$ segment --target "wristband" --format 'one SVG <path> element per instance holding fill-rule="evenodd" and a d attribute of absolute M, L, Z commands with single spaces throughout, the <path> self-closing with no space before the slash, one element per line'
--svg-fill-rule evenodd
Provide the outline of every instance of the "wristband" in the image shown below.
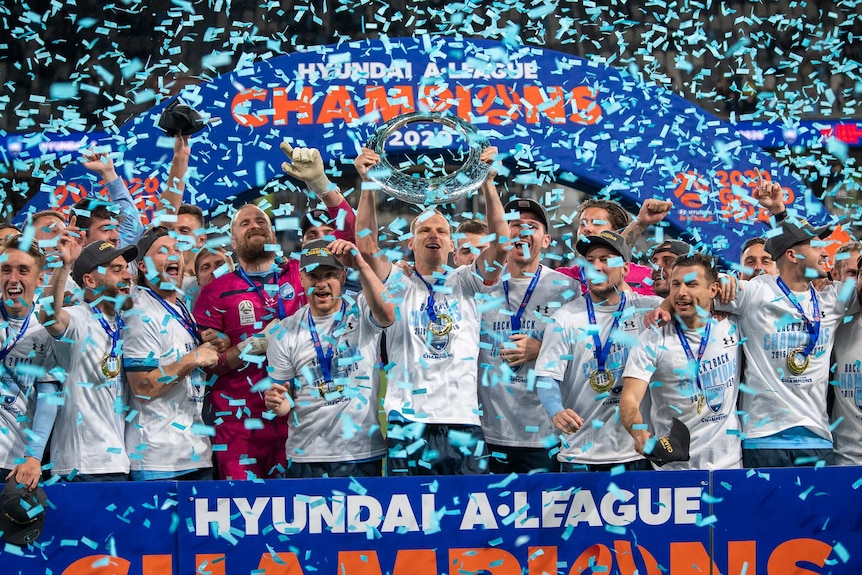
<path fill-rule="evenodd" d="M 306 183 L 316 196 L 321 199 L 332 190 L 337 188 L 328 178 L 325 174 L 324 174 Z"/>
<path fill-rule="evenodd" d="M 788 213 L 786 209 L 783 210 L 783 211 L 779 213 L 774 215 L 775 221 L 777 222 L 781 222 L 787 219 L 788 215 Z"/>

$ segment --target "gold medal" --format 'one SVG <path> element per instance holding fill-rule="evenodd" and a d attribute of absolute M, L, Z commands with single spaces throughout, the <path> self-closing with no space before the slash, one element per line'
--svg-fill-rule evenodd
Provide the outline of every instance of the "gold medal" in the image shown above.
<path fill-rule="evenodd" d="M 118 376 L 120 372 L 120 363 L 119 358 L 115 355 L 108 355 L 101 361 L 101 372 L 108 378 L 114 378 Z"/>
<path fill-rule="evenodd" d="M 435 336 L 444 336 L 448 334 L 452 331 L 454 323 L 451 317 L 447 314 L 437 314 L 437 322 L 432 321 L 428 323 L 428 330 Z"/>
<path fill-rule="evenodd" d="M 612 372 L 607 369 L 600 370 L 594 369 L 590 374 L 589 379 L 590 385 L 595 392 L 602 393 L 609 391 L 613 386 L 615 380 Z"/>
<path fill-rule="evenodd" d="M 788 356 L 786 364 L 789 371 L 794 375 L 800 375 L 805 372 L 809 365 L 809 357 L 803 353 L 803 349 L 801 348 L 792 350 Z"/>
<path fill-rule="evenodd" d="M 697 414 L 700 415 L 703 410 L 705 403 L 705 398 L 702 394 L 698 396 L 697 405 Z"/>

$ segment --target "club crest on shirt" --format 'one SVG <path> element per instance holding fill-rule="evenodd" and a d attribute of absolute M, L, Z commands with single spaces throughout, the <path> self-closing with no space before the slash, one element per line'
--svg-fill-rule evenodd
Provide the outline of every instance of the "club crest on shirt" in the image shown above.
<path fill-rule="evenodd" d="M 256 321 L 254 306 L 250 300 L 243 300 L 238 303 L 238 312 L 240 325 L 246 326 L 247 325 L 253 325 Z"/>
<path fill-rule="evenodd" d="M 289 282 L 285 282 L 279 286 L 279 297 L 283 300 L 290 301 L 294 299 L 295 295 L 295 291 L 293 287 Z"/>
<path fill-rule="evenodd" d="M 858 410 L 862 411 L 862 379 L 857 379 L 854 388 L 854 396 L 855 404 Z"/>

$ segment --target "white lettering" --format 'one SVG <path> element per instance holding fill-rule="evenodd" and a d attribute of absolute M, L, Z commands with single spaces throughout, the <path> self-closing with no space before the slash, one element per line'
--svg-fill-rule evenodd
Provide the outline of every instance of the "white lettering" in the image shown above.
<path fill-rule="evenodd" d="M 527 492 L 515 492 L 513 497 L 514 503 L 514 507 L 517 518 L 515 524 L 515 528 L 539 528 L 539 517 L 531 517 L 528 515 L 530 507 L 529 503 L 527 501 Z"/>
<path fill-rule="evenodd" d="M 382 508 L 379 502 L 373 497 L 363 495 L 347 496 L 347 529 L 348 533 L 360 532 L 365 533 L 370 528 L 378 528 L 381 522 L 382 512 Z M 362 517 L 367 509 L 367 518 L 362 519 Z"/>
<path fill-rule="evenodd" d="M 413 532 L 419 530 L 419 526 L 409 500 L 406 494 L 394 494 L 391 499 L 381 528 L 381 532 L 393 532 L 397 529 L 401 531 Z"/>
<path fill-rule="evenodd" d="M 674 495 L 674 523 L 678 525 L 687 524 L 696 524 L 697 520 L 697 515 L 700 511 L 700 507 L 702 488 L 698 487 L 685 487 L 676 489 Z"/>
<path fill-rule="evenodd" d="M 291 535 L 299 533 L 306 528 L 307 518 L 305 496 L 295 496 L 293 499 L 293 522 L 287 523 L 285 515 L 285 497 L 272 497 L 272 511 L 273 525 L 278 533 Z"/>
<path fill-rule="evenodd" d="M 623 498 L 618 497 L 617 493 L 608 492 L 603 498 L 601 504 L 601 514 L 607 524 L 615 526 L 625 526 L 630 524 L 636 520 L 636 508 L 634 504 L 622 505 L 633 498 L 634 494 L 625 490 L 619 490 L 618 494 L 623 496 Z M 621 503 L 616 510 L 615 507 L 617 503 Z"/>
<path fill-rule="evenodd" d="M 262 498 L 255 498 L 254 503 L 251 507 L 246 498 L 234 498 L 233 501 L 237 508 L 245 519 L 245 535 L 259 535 L 259 529 L 258 525 L 260 517 L 270 499 L 271 498 L 266 497 Z"/>
<path fill-rule="evenodd" d="M 672 488 L 659 488 L 659 502 L 653 503 L 651 499 L 651 490 L 648 488 L 638 490 L 638 510 L 641 521 L 648 525 L 660 525 L 665 523 L 670 519 L 672 508 L 671 509 Z M 652 508 L 654 504 L 658 510 L 654 513 Z"/>
<path fill-rule="evenodd" d="M 481 492 L 479 493 L 471 493 L 462 520 L 460 527 L 461 530 L 472 530 L 477 524 L 487 529 L 498 529 L 497 521 L 486 494 Z"/>
<path fill-rule="evenodd" d="M 220 535 L 230 532 L 230 498 L 218 498 L 216 501 L 216 511 L 209 511 L 209 499 L 200 499 L 195 499 L 195 514 L 196 536 L 208 536 L 211 522 L 217 524 L 216 533 Z"/>
<path fill-rule="evenodd" d="M 602 527 L 602 521 L 600 517 L 593 497 L 591 492 L 587 490 L 581 490 L 575 493 L 566 522 L 566 526 L 577 526 L 578 523 L 585 522 L 592 526 Z"/>
<path fill-rule="evenodd" d="M 325 523 L 328 531 L 335 533 L 345 533 L 345 525 L 344 516 L 345 512 L 344 499 L 344 495 L 334 495 L 330 498 L 319 496 L 313 496 L 309 498 L 309 533 L 318 534 L 323 532 L 323 523 Z M 327 499 L 331 499 L 332 505 L 330 508 L 326 503 Z"/>
<path fill-rule="evenodd" d="M 542 505 L 543 509 L 542 516 L 542 523 L 543 527 L 556 528 L 562 526 L 562 516 L 565 512 L 572 491 L 551 491 L 542 493 Z"/>

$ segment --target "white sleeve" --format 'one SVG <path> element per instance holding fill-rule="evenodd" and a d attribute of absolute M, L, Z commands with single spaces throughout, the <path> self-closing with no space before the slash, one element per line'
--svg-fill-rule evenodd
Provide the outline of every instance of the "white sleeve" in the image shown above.
<path fill-rule="evenodd" d="M 664 338 L 663 333 L 664 329 L 657 331 L 650 329 L 641 332 L 637 345 L 630 350 L 622 377 L 630 377 L 648 382 L 650 382 L 662 355 Z"/>
<path fill-rule="evenodd" d="M 551 320 L 545 329 L 540 351 L 535 363 L 535 372 L 537 377 L 549 377 L 562 382 L 569 362 L 574 358 L 570 344 L 571 330 L 566 319 L 569 313 L 565 310 L 559 310 L 551 316 Z"/>

